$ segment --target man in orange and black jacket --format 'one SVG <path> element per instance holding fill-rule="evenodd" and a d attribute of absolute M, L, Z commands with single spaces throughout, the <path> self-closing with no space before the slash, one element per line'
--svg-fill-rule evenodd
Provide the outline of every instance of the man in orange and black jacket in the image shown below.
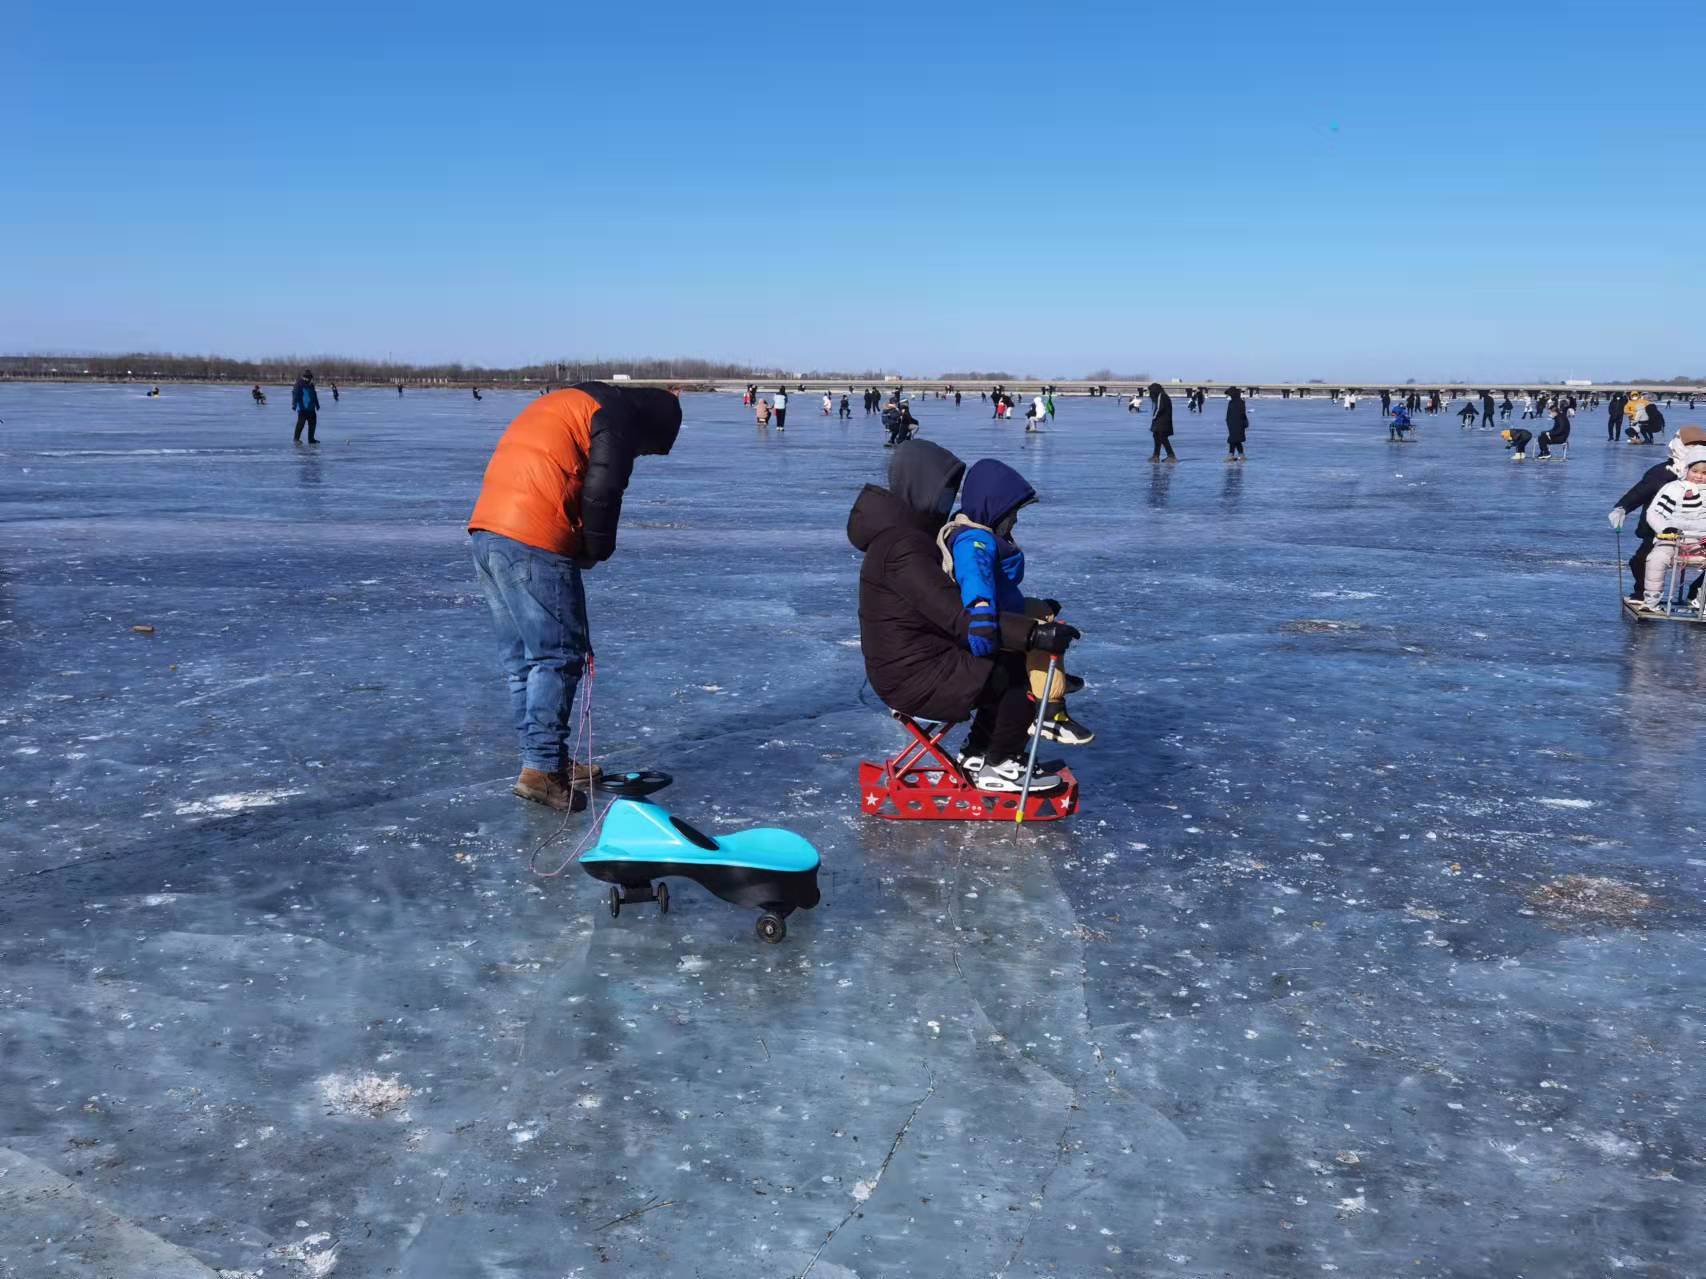
<path fill-rule="evenodd" d="M 588 783 L 596 770 L 569 757 L 569 724 L 574 695 L 591 649 L 582 574 L 614 554 L 623 493 L 637 455 L 667 455 L 676 440 L 683 416 L 675 394 L 656 388 L 620 388 L 591 381 L 536 398 L 511 423 L 493 451 L 468 528 L 479 577 L 495 622 L 523 764 L 513 790 L 521 797 L 564 810 L 573 802 L 573 783 Z"/>

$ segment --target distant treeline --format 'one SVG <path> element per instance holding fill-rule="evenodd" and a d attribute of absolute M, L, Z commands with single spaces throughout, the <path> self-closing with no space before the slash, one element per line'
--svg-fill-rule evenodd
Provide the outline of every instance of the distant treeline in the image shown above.
<path fill-rule="evenodd" d="M 284 356 L 249 361 L 217 356 L 139 352 L 114 355 L 44 354 L 0 356 L 0 376 L 228 382 L 292 382 L 303 368 L 311 368 L 319 381 L 421 384 L 468 384 L 492 386 L 607 380 L 621 373 L 636 380 L 696 382 L 731 379 L 758 381 L 831 377 L 880 382 L 883 371 L 797 371 L 688 357 L 571 359 L 504 368 L 455 363 L 421 364 L 363 360 L 334 355 Z"/>
<path fill-rule="evenodd" d="M 691 357 L 567 359 L 503 368 L 458 363 L 422 364 L 364 360 L 335 355 L 285 356 L 243 361 L 222 356 L 140 352 L 102 355 L 64 354 L 0 355 L 0 376 L 25 378 L 289 384 L 305 366 L 322 382 L 476 386 L 561 385 L 624 375 L 635 380 L 705 385 L 714 381 L 790 384 L 806 380 L 873 384 L 895 376 L 887 370 L 793 370 Z M 1037 377 L 1002 371 L 964 371 L 940 373 L 935 380 L 976 385 L 984 383 L 1036 383 Z M 1706 376 L 1636 379 L 1599 385 L 1691 388 L 1706 385 Z M 1149 373 L 1123 374 L 1100 368 L 1077 380 L 1093 383 L 1143 383 L 1151 380 Z M 1478 386 L 1484 384 L 1454 379 L 1434 386 Z M 1513 386 L 1525 384 L 1506 379 L 1484 385 Z M 1311 378 L 1306 385 L 1323 386 L 1323 379 Z M 1054 381 L 1074 380 L 1060 375 Z"/>

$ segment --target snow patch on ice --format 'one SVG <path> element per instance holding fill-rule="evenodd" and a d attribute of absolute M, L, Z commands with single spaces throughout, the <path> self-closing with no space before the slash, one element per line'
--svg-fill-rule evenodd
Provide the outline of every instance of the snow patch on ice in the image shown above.
<path fill-rule="evenodd" d="M 336 1267 L 338 1245 L 329 1233 L 319 1232 L 307 1236 L 297 1243 L 280 1245 L 272 1250 L 272 1254 L 280 1260 L 295 1262 L 301 1267 L 301 1273 L 311 1279 L 323 1279 L 331 1274 Z M 321 1247 L 329 1242 L 331 1247 Z"/>
<path fill-rule="evenodd" d="M 275 806 L 285 799 L 303 794 L 300 788 L 281 788 L 272 790 L 216 795 L 203 800 L 180 803 L 175 806 L 175 815 L 192 817 L 229 815 L 253 809 Z"/>
<path fill-rule="evenodd" d="M 407 1118 L 404 1107 L 412 1096 L 412 1089 L 401 1082 L 398 1076 L 382 1077 L 370 1072 L 359 1075 L 332 1074 L 319 1079 L 318 1084 L 323 1099 L 333 1112 L 375 1118 L 394 1113 L 400 1119 Z"/>
<path fill-rule="evenodd" d="M 1593 801 L 1577 798 L 1549 797 L 1539 797 L 1538 802 L 1545 805 L 1562 808 L 1583 810 L 1590 809 L 1595 806 Z"/>
<path fill-rule="evenodd" d="M 1627 1159 L 1636 1157 L 1641 1151 L 1641 1146 L 1637 1143 L 1610 1133 L 1571 1133 L 1570 1138 L 1601 1154 L 1611 1158 Z"/>
<path fill-rule="evenodd" d="M 702 955 L 691 954 L 682 956 L 678 962 L 678 971 L 685 973 L 698 973 L 709 967 L 708 961 Z"/>

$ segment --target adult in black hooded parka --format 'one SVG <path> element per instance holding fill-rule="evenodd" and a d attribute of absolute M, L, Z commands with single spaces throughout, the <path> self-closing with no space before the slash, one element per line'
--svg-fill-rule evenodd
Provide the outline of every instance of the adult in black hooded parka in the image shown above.
<path fill-rule="evenodd" d="M 1162 386 L 1158 382 L 1149 384 L 1147 392 L 1152 403 L 1151 432 L 1154 443 L 1150 462 L 1159 462 L 1164 448 L 1168 462 L 1177 462 L 1170 440 L 1173 433 L 1173 411 L 1171 398 Z"/>
<path fill-rule="evenodd" d="M 917 718 L 959 722 L 976 713 L 968 740 L 984 749 L 988 763 L 1009 775 L 989 789 L 1019 790 L 1032 711 L 1024 662 L 1017 655 L 1029 650 L 1062 653 L 1079 632 L 1061 622 L 1037 622 L 1022 614 L 997 613 L 998 651 L 991 657 L 974 656 L 970 639 L 971 617 L 952 578 L 944 571 L 936 537 L 947 521 L 966 468 L 960 459 L 930 440 L 911 440 L 895 446 L 887 489 L 867 484 L 856 499 L 848 520 L 848 538 L 863 555 L 859 587 L 860 635 L 867 676 L 874 691 L 893 709 Z M 1059 776 L 1042 774 L 1040 766 L 1031 791 L 1042 794 L 1060 786 Z M 977 776 L 982 788 L 988 769 Z"/>
<path fill-rule="evenodd" d="M 1245 461 L 1244 446 L 1249 425 L 1248 412 L 1240 388 L 1234 386 L 1227 389 L 1228 401 L 1226 416 L 1228 451 L 1227 461 Z"/>

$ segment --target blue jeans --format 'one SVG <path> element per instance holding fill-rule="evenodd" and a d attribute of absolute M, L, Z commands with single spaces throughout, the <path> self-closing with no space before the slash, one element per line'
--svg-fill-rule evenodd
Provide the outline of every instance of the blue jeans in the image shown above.
<path fill-rule="evenodd" d="M 566 766 L 574 694 L 591 650 L 582 575 L 571 559 L 479 529 L 471 535 L 473 555 L 499 637 L 500 657 L 510 692 L 513 722 L 519 738 L 523 767 L 552 773 Z"/>

